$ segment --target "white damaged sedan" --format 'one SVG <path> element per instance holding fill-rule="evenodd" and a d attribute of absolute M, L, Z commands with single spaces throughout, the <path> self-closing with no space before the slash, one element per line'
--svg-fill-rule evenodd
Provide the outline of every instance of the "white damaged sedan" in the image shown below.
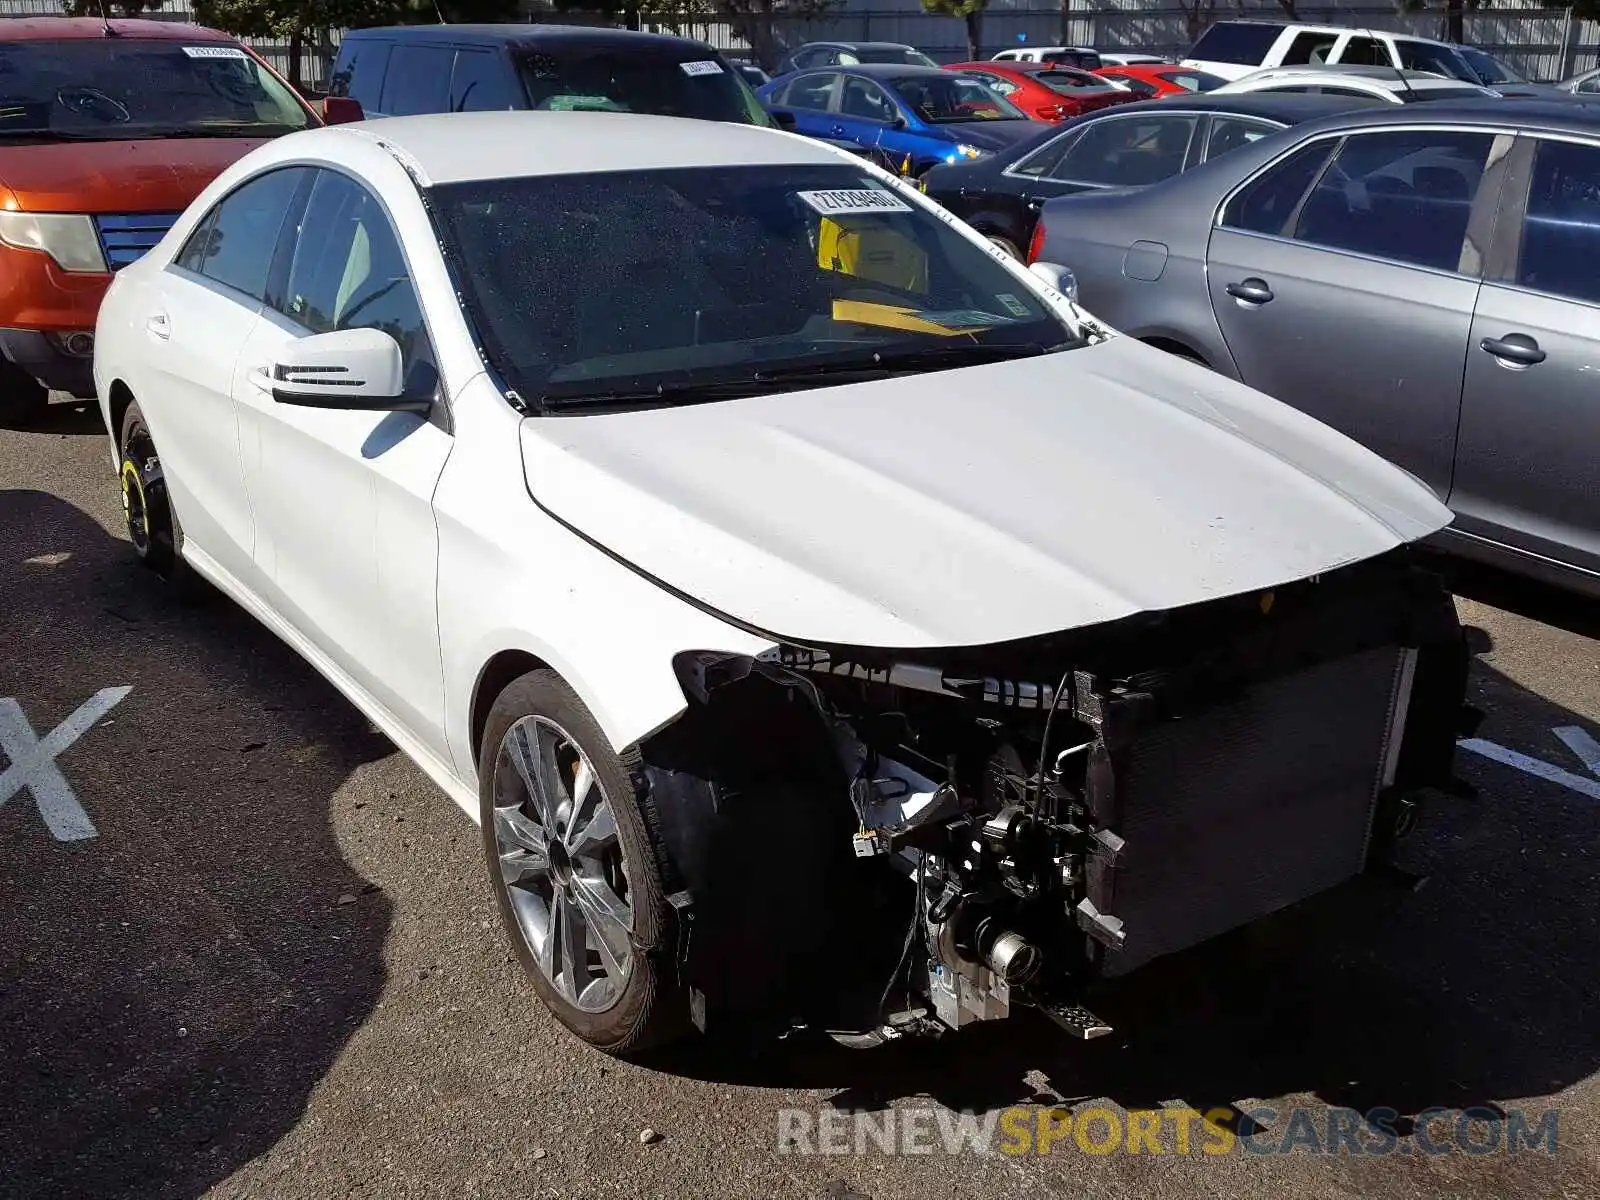
<path fill-rule="evenodd" d="M 540 998 L 591 1045 L 629 1055 L 694 1026 L 804 1023 L 856 1044 L 968 1024 L 1033 1005 L 1082 1038 L 1106 1030 L 1088 1009 L 1098 982 L 1386 866 L 1424 788 L 1449 782 L 1467 659 L 1450 599 L 1410 553 L 1449 513 L 1407 474 L 1287 406 L 1110 331 L 904 183 L 846 153 L 775 130 L 617 114 L 474 113 L 374 121 L 293 134 L 254 151 L 214 181 L 153 251 L 118 275 L 98 319 L 95 374 L 135 549 L 175 586 L 208 580 L 306 657 L 476 819 L 505 926 Z"/>

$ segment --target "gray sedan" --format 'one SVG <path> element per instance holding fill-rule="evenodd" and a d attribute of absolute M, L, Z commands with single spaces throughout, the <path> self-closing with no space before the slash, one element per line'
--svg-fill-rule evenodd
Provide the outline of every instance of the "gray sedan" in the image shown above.
<path fill-rule="evenodd" d="M 1434 104 L 1362 111 L 1297 126 L 1146 190 L 1065 197 L 1046 204 L 1040 261 L 1072 269 L 1085 307 L 1126 334 L 1204 363 L 1301 409 L 1373 448 L 1425 481 L 1457 514 L 1446 540 L 1452 549 L 1600 596 L 1600 141 L 1600 108 L 1529 100 Z"/>

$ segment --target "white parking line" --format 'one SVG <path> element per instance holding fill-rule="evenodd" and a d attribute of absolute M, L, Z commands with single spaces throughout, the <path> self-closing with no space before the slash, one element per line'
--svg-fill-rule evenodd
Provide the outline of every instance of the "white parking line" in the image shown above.
<path fill-rule="evenodd" d="M 1555 783 L 1593 799 L 1600 800 L 1600 779 L 1583 776 L 1526 754 L 1511 750 L 1485 739 L 1475 738 L 1459 741 L 1458 747 L 1538 778 Z M 1600 745 L 1583 730 L 1575 727 L 1563 727 L 1553 730 L 1556 737 L 1566 744 L 1588 769 L 1600 776 Z"/>
<path fill-rule="evenodd" d="M 86 701 L 43 739 L 39 739 L 16 699 L 0 697 L 0 746 L 11 763 L 0 776 L 0 807 L 24 789 L 31 792 L 42 819 L 58 842 L 95 838 L 98 832 L 57 766 L 54 760 L 132 691 L 131 686 L 104 688 Z"/>

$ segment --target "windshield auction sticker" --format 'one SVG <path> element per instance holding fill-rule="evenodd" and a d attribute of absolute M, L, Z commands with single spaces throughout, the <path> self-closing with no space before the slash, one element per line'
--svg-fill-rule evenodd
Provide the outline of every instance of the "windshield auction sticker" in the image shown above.
<path fill-rule="evenodd" d="M 185 55 L 193 59 L 243 59 L 247 57 L 243 50 L 236 47 L 222 46 L 185 46 L 181 48 Z"/>
<path fill-rule="evenodd" d="M 723 69 L 719 63 L 714 60 L 687 61 L 680 64 L 682 71 L 690 77 L 723 74 Z"/>
<path fill-rule="evenodd" d="M 848 190 L 819 190 L 797 192 L 798 197 L 820 214 L 829 216 L 874 213 L 895 213 L 912 211 L 910 205 L 887 192 L 875 189 L 852 189 Z"/>

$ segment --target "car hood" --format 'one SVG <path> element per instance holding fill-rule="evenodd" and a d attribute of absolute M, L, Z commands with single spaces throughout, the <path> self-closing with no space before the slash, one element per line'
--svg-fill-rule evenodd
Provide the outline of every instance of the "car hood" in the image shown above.
<path fill-rule="evenodd" d="M 269 138 L 149 138 L 124 141 L 76 142 L 30 145 L 0 144 L 0 185 L 10 190 L 22 211 L 98 213 L 182 210 L 222 171 Z"/>
<path fill-rule="evenodd" d="M 1038 135 L 1041 131 L 1041 123 L 1021 120 L 991 121 L 978 121 L 949 122 L 938 127 L 949 134 L 953 140 L 971 145 L 980 149 L 999 151 Z"/>
<path fill-rule="evenodd" d="M 975 646 L 1038 635 L 1276 586 L 1374 556 L 1440 529 L 1451 516 L 1420 483 L 1335 431 L 1244 386 L 1124 338 L 1091 347 L 1006 363 L 674 409 L 527 418 L 520 430 L 529 493 L 545 511 L 602 548 L 673 590 L 752 629 L 802 643 L 908 648 Z"/>

